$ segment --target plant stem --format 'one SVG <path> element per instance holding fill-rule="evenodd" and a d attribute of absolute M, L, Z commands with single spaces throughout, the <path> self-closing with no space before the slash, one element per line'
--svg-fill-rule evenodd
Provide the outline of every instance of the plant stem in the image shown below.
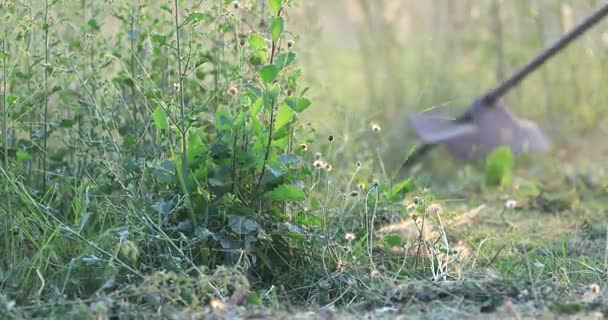
<path fill-rule="evenodd" d="M 45 46 L 44 50 L 45 54 L 45 66 L 43 78 L 44 86 L 44 120 L 43 118 L 44 137 L 43 146 L 44 146 L 42 163 L 43 167 L 42 174 L 42 186 L 43 192 L 46 188 L 47 178 L 47 166 L 48 144 L 48 139 L 47 135 L 48 131 L 48 86 L 49 62 L 49 33 L 48 14 L 49 4 L 48 0 L 45 1 L 44 25 L 43 24 L 44 34 L 44 42 Z"/>
<path fill-rule="evenodd" d="M 178 93 L 180 113 L 180 126 L 179 130 L 181 135 L 181 169 L 181 185 L 186 201 L 190 215 L 190 217 L 193 227 L 197 228 L 197 219 L 191 204 L 190 197 L 190 192 L 187 179 L 189 168 L 187 154 L 187 133 L 188 129 L 185 123 L 186 115 L 184 95 L 184 74 L 182 66 L 180 35 L 179 12 L 178 0 L 174 0 L 174 22 L 176 37 L 176 46 L 178 66 L 179 82 L 179 89 Z"/>
<path fill-rule="evenodd" d="M 2 97 L 3 113 L 4 117 L 3 118 L 4 154 L 4 167 L 8 169 L 8 163 L 9 165 L 8 156 L 8 144 L 9 140 L 8 133 L 9 135 L 8 124 L 8 114 L 7 97 L 6 99 L 7 91 L 7 65 L 6 67 L 8 53 L 6 37 L 7 35 L 5 30 L 5 34 L 3 40 L 2 46 L 3 60 L 2 58 L 3 66 L 3 74 Z"/>

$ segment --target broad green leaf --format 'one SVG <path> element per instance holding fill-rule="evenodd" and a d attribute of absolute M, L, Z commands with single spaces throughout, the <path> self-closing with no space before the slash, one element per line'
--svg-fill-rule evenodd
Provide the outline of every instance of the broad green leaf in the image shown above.
<path fill-rule="evenodd" d="M 169 160 L 165 160 L 154 168 L 152 174 L 156 178 L 158 182 L 166 184 L 174 183 L 175 179 L 175 165 L 173 161 Z"/>
<path fill-rule="evenodd" d="M 158 106 L 153 112 L 153 119 L 157 128 L 161 130 L 165 130 L 169 128 L 167 117 L 167 115 L 165 111 L 162 107 Z"/>
<path fill-rule="evenodd" d="M 317 215 L 311 215 L 305 214 L 307 215 L 300 215 L 296 217 L 296 222 L 304 226 L 313 227 L 317 227 L 321 225 L 322 223 L 321 218 Z"/>
<path fill-rule="evenodd" d="M 259 71 L 259 74 L 265 84 L 268 84 L 275 80 L 278 74 L 279 70 L 275 65 L 268 65 L 264 67 Z"/>
<path fill-rule="evenodd" d="M 266 109 L 270 109 L 270 108 L 274 107 L 275 104 L 281 91 L 280 84 L 276 83 L 269 86 L 268 87 L 265 93 L 264 98 L 264 105 Z"/>
<path fill-rule="evenodd" d="M 90 19 L 87 23 L 91 30 L 95 31 L 99 31 L 100 29 L 99 23 L 94 19 Z"/>
<path fill-rule="evenodd" d="M 151 39 L 153 43 L 160 45 L 166 44 L 166 36 L 157 34 L 153 35 L 152 35 Z"/>
<path fill-rule="evenodd" d="M 248 41 L 249 41 L 249 45 L 252 50 L 257 52 L 261 50 L 266 49 L 266 43 L 264 39 L 259 35 L 255 34 L 251 34 L 253 35 L 250 35 Z"/>
<path fill-rule="evenodd" d="M 269 0 L 269 6 L 273 15 L 277 16 L 282 7 L 282 0 Z"/>
<path fill-rule="evenodd" d="M 198 160 L 200 159 L 209 152 L 207 145 L 203 143 L 203 135 L 202 130 L 197 130 L 190 134 L 188 138 L 188 142 L 187 155 L 188 164 L 192 167 L 198 167 L 199 165 L 204 163 L 204 160 Z"/>
<path fill-rule="evenodd" d="M 280 201 L 300 201 L 305 200 L 306 194 L 300 189 L 292 185 L 288 184 L 284 184 L 267 193 L 267 197 L 271 200 Z"/>
<path fill-rule="evenodd" d="M 228 107 L 226 106 L 220 106 L 216 112 L 216 128 L 220 131 L 226 131 L 230 129 L 231 128 L 232 120 L 232 116 Z"/>
<path fill-rule="evenodd" d="M 403 243 L 401 237 L 397 234 L 387 234 L 389 235 L 385 235 L 383 239 L 384 244 L 390 248 L 395 247 L 400 247 Z"/>
<path fill-rule="evenodd" d="M 289 126 L 284 126 L 280 129 L 275 131 L 273 135 L 273 139 L 275 142 L 275 147 L 280 147 L 279 145 L 279 141 L 284 139 L 290 135 L 291 131 Z"/>
<path fill-rule="evenodd" d="M 294 111 L 285 104 L 281 104 L 277 111 L 276 112 L 276 121 L 274 125 L 275 132 L 276 131 L 277 131 L 283 127 L 284 126 L 291 122 L 295 113 Z"/>
<path fill-rule="evenodd" d="M 258 294 L 254 292 L 248 294 L 246 300 L 248 305 L 260 305 L 262 304 L 262 300 Z"/>
<path fill-rule="evenodd" d="M 62 119 L 59 124 L 60 127 L 65 128 L 71 128 L 76 122 L 75 120 L 71 119 Z"/>
<path fill-rule="evenodd" d="M 185 25 L 193 24 L 194 25 L 198 24 L 198 23 L 206 18 L 206 14 L 199 12 L 192 12 L 186 19 L 183 23 Z"/>
<path fill-rule="evenodd" d="M 394 199 L 401 195 L 401 194 L 409 192 L 412 190 L 412 184 L 411 179 L 406 179 L 393 186 L 389 195 L 389 199 Z"/>
<path fill-rule="evenodd" d="M 274 65 L 278 67 L 279 69 L 283 69 L 291 64 L 295 61 L 296 54 L 293 52 L 286 52 L 278 55 L 275 60 Z"/>
<path fill-rule="evenodd" d="M 297 112 L 302 112 L 308 108 L 311 104 L 311 102 L 309 99 L 302 97 L 289 97 L 285 99 L 285 103 L 292 109 Z"/>
<path fill-rule="evenodd" d="M 485 180 L 488 185 L 498 185 L 502 186 L 509 183 L 511 173 L 514 163 L 513 155 L 511 149 L 507 146 L 499 146 L 487 156 L 485 168 Z"/>
<path fill-rule="evenodd" d="M 277 43 L 282 34 L 284 30 L 284 25 L 285 21 L 284 21 L 283 17 L 274 17 L 272 21 L 270 27 L 270 31 L 272 38 L 273 43 Z"/>
<path fill-rule="evenodd" d="M 281 164 L 286 165 L 290 165 L 299 163 L 301 160 L 302 159 L 298 156 L 293 154 L 285 154 L 280 156 L 279 156 L 278 160 Z"/>
<path fill-rule="evenodd" d="M 17 151 L 16 156 L 18 161 L 21 162 L 31 160 L 32 158 L 30 154 L 26 152 L 21 151 Z"/>

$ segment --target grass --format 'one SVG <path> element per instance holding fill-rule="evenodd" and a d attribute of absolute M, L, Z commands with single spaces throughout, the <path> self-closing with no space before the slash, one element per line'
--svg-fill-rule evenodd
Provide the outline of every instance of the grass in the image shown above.
<path fill-rule="evenodd" d="M 320 319 L 363 317 L 395 318 L 548 317 L 559 315 L 598 316 L 606 313 L 605 275 L 608 264 L 608 228 L 605 221 L 608 180 L 603 163 L 606 152 L 602 135 L 603 95 L 596 92 L 604 81 L 605 44 L 589 40 L 602 34 L 596 31 L 545 69 L 507 99 L 527 115 L 540 119 L 547 107 L 574 120 L 550 118 L 543 125 L 555 122 L 568 127 L 554 129 L 554 149 L 546 155 L 520 157 L 489 180 L 483 163 L 455 164 L 441 148 L 409 172 L 394 173 L 414 139 L 405 139 L 400 97 L 405 96 L 411 110 L 468 100 L 496 76 L 496 41 L 477 25 L 497 22 L 478 13 L 498 9 L 488 4 L 468 4 L 458 8 L 473 18 L 457 35 L 445 36 L 460 12 L 435 25 L 436 43 L 425 40 L 430 25 L 421 23 L 406 47 L 395 33 L 374 34 L 379 12 L 364 12 L 359 40 L 366 50 L 355 50 L 330 37 L 335 30 L 315 34 L 310 13 L 317 7 L 326 16 L 340 17 L 345 13 L 323 3 L 280 0 L 191 2 L 174 0 L 139 4 L 88 2 L 73 3 L 12 1 L 0 5 L 2 126 L 0 180 L 0 317 L 9 319 L 36 318 L 78 319 L 295 317 Z M 551 15 L 538 23 L 533 4 L 516 1 L 502 5 L 502 19 L 523 28 L 549 26 L 564 8 L 587 13 L 589 5 L 549 6 Z M 505 68 L 516 64 L 546 38 L 504 27 Z M 444 9 L 432 7 L 403 11 L 408 15 L 436 10 L 440 18 Z M 383 27 L 386 32 L 399 26 L 397 19 Z M 580 61 L 580 48 L 593 52 Z M 344 9 L 372 3 L 361 0 Z"/>

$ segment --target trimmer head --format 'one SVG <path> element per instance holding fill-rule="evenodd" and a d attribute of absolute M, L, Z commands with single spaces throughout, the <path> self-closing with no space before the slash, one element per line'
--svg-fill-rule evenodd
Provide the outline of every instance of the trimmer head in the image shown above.
<path fill-rule="evenodd" d="M 452 153 L 456 156 L 463 159 L 477 159 L 484 156 L 499 145 L 508 145 L 514 153 L 518 154 L 529 151 L 544 151 L 548 149 L 549 143 L 536 124 L 527 120 L 518 119 L 503 105 L 498 102 L 507 92 L 518 84 L 532 72 L 598 22 L 608 14 L 608 3 L 603 3 L 596 11 L 574 28 L 565 34 L 556 42 L 542 51 L 535 57 L 511 76 L 475 101 L 470 109 L 455 120 L 450 120 L 445 113 L 434 111 L 413 116 L 411 121 L 414 128 L 424 143 L 411 153 L 402 165 L 401 169 L 408 167 L 415 163 L 435 146 L 441 144 L 446 144 Z"/>
<path fill-rule="evenodd" d="M 531 121 L 517 118 L 502 104 L 498 102 L 497 106 L 473 108 L 470 121 L 463 122 L 451 119 L 446 112 L 435 110 L 415 115 L 410 118 L 411 124 L 421 139 L 426 144 L 445 144 L 454 156 L 463 160 L 476 160 L 484 157 L 496 147 L 502 145 L 508 145 L 514 154 L 519 154 L 527 152 L 542 152 L 548 150 L 550 143 L 535 123 Z"/>

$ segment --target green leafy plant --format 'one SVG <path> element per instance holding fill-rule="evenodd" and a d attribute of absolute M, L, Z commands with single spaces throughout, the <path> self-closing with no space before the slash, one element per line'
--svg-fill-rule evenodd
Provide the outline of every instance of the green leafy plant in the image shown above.
<path fill-rule="evenodd" d="M 486 184 L 493 186 L 499 185 L 500 186 L 504 186 L 510 183 L 511 176 L 514 165 L 514 160 L 512 152 L 508 146 L 499 146 L 487 156 L 485 164 L 485 178 Z"/>

